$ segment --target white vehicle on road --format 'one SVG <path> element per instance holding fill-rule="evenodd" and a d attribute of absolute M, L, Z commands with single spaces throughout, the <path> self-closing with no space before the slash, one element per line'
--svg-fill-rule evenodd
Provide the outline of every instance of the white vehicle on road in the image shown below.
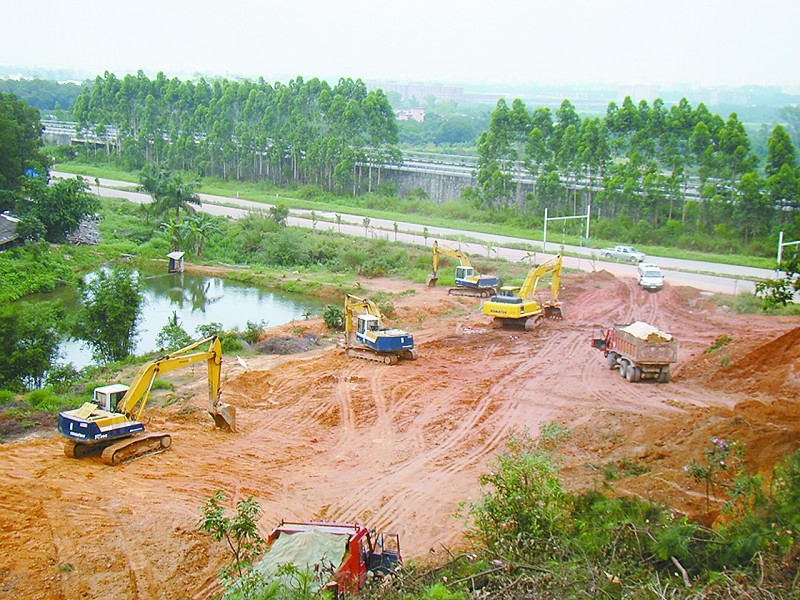
<path fill-rule="evenodd" d="M 658 265 L 650 263 L 639 263 L 638 268 L 638 283 L 643 289 L 651 291 L 657 291 L 663 288 L 664 282 L 664 277 Z"/>
<path fill-rule="evenodd" d="M 633 263 L 638 263 L 643 261 L 647 258 L 645 254 L 636 250 L 633 246 L 617 245 L 618 246 L 604 248 L 600 250 L 600 258 L 621 260 Z"/>

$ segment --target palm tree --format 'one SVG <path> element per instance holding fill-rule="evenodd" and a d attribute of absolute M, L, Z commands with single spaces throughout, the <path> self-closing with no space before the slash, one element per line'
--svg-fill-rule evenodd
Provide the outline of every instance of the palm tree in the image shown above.
<path fill-rule="evenodd" d="M 195 192 L 197 181 L 184 182 L 182 176 L 178 173 L 171 171 L 164 165 L 149 165 L 142 170 L 140 177 L 140 182 L 143 189 L 153 197 L 152 210 L 156 216 L 160 216 L 167 212 L 175 210 L 175 220 L 179 220 L 181 209 L 191 211 L 190 205 L 201 205 L 200 199 Z"/>
<path fill-rule="evenodd" d="M 219 229 L 211 216 L 206 213 L 198 213 L 188 220 L 188 224 L 192 231 L 192 236 L 195 252 L 198 257 L 203 255 L 205 243 L 210 236 L 215 233 L 221 233 Z"/>

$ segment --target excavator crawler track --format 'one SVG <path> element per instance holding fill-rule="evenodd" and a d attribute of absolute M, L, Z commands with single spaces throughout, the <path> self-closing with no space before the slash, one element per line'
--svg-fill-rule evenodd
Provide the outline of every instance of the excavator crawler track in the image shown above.
<path fill-rule="evenodd" d="M 348 348 L 346 352 L 348 357 L 380 362 L 389 365 L 393 365 L 398 363 L 399 359 L 398 355 L 379 353 L 356 348 Z"/>
<path fill-rule="evenodd" d="M 486 288 L 478 288 L 460 287 L 458 288 L 451 288 L 448 290 L 448 294 L 453 296 L 476 297 L 490 297 L 496 295 L 497 293 L 496 289 L 492 287 Z"/>
<path fill-rule="evenodd" d="M 103 451 L 101 457 L 106 464 L 115 465 L 148 455 L 162 452 L 168 449 L 171 445 L 171 435 L 164 433 L 146 433 L 122 440 L 107 447 Z"/>

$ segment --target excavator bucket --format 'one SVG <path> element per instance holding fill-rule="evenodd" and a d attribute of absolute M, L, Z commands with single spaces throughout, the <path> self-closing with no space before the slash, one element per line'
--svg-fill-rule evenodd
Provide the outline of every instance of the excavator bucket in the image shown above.
<path fill-rule="evenodd" d="M 555 305 L 548 305 L 544 306 L 544 314 L 546 318 L 559 320 L 563 320 L 563 312 L 559 303 Z"/>
<path fill-rule="evenodd" d="M 235 409 L 233 406 L 219 402 L 214 406 L 214 410 L 209 412 L 215 422 L 216 427 L 235 433 L 237 431 L 235 415 Z"/>
<path fill-rule="evenodd" d="M 427 275 L 426 284 L 429 287 L 435 287 L 437 283 L 438 279 L 438 276 L 432 273 Z"/>

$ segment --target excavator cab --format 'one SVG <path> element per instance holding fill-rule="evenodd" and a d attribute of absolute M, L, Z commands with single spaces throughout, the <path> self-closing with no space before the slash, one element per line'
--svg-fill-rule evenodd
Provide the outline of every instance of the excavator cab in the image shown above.
<path fill-rule="evenodd" d="M 520 286 L 503 286 L 499 291 L 498 295 L 492 298 L 493 301 L 511 304 L 520 304 L 525 300 L 519 296 Z"/>
<path fill-rule="evenodd" d="M 361 336 L 365 335 L 369 331 L 379 331 L 381 328 L 381 323 L 379 318 L 373 315 L 365 314 L 357 315 L 357 334 Z"/>

